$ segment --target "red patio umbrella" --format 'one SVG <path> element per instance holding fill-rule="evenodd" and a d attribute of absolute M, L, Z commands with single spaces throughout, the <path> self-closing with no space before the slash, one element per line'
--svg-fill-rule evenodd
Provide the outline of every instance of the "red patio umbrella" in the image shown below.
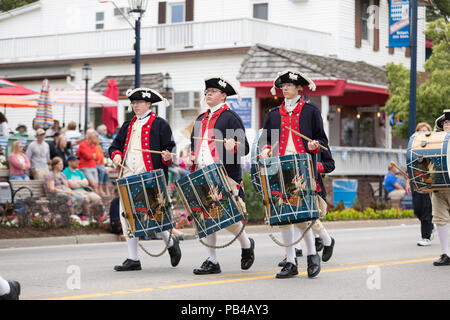
<path fill-rule="evenodd" d="M 26 95 L 37 94 L 38 92 L 32 90 L 18 84 L 9 81 L 4 79 L 0 79 L 0 95 Z"/>
<path fill-rule="evenodd" d="M 109 134 L 113 134 L 115 130 L 118 126 L 118 109 L 116 105 L 112 107 L 104 107 L 103 109 L 102 118 L 103 122 L 106 126 Z M 119 90 L 117 87 L 117 83 L 114 78 L 110 78 L 107 83 L 108 87 L 105 91 L 104 95 L 115 101 L 119 101 Z"/>

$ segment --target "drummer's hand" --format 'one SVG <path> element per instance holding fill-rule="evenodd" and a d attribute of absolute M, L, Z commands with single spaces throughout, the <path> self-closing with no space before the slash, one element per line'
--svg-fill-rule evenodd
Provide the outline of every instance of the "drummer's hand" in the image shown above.
<path fill-rule="evenodd" d="M 224 139 L 224 145 L 225 149 L 229 152 L 234 151 L 236 145 L 236 141 L 233 139 Z"/>
<path fill-rule="evenodd" d="M 193 165 L 195 160 L 195 156 L 191 154 L 186 157 L 186 161 L 185 163 L 187 168 L 190 169 Z"/>
<path fill-rule="evenodd" d="M 115 166 L 119 166 L 121 164 L 122 160 L 122 159 L 121 155 L 117 154 L 116 154 L 113 159 L 113 163 Z"/>
<path fill-rule="evenodd" d="M 268 148 L 264 149 L 261 153 L 260 158 L 265 159 L 270 157 L 271 155 L 271 148 Z"/>
<path fill-rule="evenodd" d="M 308 149 L 311 151 L 313 151 L 317 149 L 318 147 L 319 149 L 319 142 L 317 140 L 313 140 L 309 142 L 308 143 Z"/>
<path fill-rule="evenodd" d="M 412 194 L 411 193 L 411 190 L 410 181 L 408 178 L 405 184 L 405 189 L 408 195 Z"/>
<path fill-rule="evenodd" d="M 165 150 L 163 151 L 162 152 L 162 159 L 166 162 L 170 162 L 173 158 L 172 154 L 169 151 Z"/>

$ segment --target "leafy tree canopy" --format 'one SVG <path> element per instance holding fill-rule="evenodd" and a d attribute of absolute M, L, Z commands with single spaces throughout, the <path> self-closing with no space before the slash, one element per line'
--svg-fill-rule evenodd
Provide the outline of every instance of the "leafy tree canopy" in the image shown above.
<path fill-rule="evenodd" d="M 7 11 L 26 5 L 37 1 L 39 0 L 1 0 L 0 3 L 0 11 Z"/>
<path fill-rule="evenodd" d="M 417 87 L 416 106 L 416 124 L 420 122 L 428 122 L 433 128 L 436 118 L 442 115 L 444 109 L 450 108 L 450 23 L 444 19 L 439 19 L 429 23 L 425 32 L 426 37 L 432 41 L 433 45 L 433 53 L 424 66 L 428 78 L 421 85 Z M 401 64 L 388 63 L 386 67 L 388 71 L 388 89 L 390 92 L 390 96 L 386 104 L 385 110 L 389 113 L 394 113 L 396 117 L 403 119 L 404 125 L 395 125 L 393 129 L 393 134 L 404 139 L 408 139 L 410 71 Z"/>

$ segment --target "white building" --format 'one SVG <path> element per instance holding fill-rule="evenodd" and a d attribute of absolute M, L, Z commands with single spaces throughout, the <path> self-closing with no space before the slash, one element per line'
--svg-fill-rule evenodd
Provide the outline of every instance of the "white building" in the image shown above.
<path fill-rule="evenodd" d="M 387 62 L 401 63 L 409 68 L 410 64 L 409 50 L 404 48 L 388 49 L 389 0 L 168 0 L 164 1 L 150 1 L 142 21 L 141 39 L 141 86 L 152 86 L 158 90 L 163 90 L 162 83 L 157 86 L 156 80 L 168 72 L 171 76 L 175 102 L 168 111 L 173 131 L 178 132 L 186 128 L 201 111 L 200 102 L 204 85 L 203 79 L 218 74 L 230 80 L 239 90 L 248 107 L 242 109 L 250 140 L 260 126 L 263 109 L 278 103 L 268 92 L 278 69 L 276 62 L 268 72 L 249 79 L 245 69 L 250 58 L 257 59 L 253 54 L 259 45 L 285 51 L 280 68 L 285 67 L 290 55 L 304 54 L 325 58 L 328 72 L 316 72 L 320 66 L 313 68 L 322 87 L 311 99 L 322 111 L 324 122 L 330 136 L 331 145 L 339 148 L 378 147 L 391 149 L 389 127 L 382 131 L 377 124 L 380 109 L 387 98 L 386 81 L 372 82 L 346 76 L 345 69 L 333 74 L 332 67 L 345 65 L 356 75 L 363 62 L 374 70 L 381 70 Z M 83 64 L 88 62 L 93 70 L 89 85 L 102 89 L 109 77 L 122 77 L 124 87 L 133 87 L 134 65 L 131 61 L 134 56 L 134 30 L 111 2 L 103 3 L 92 0 L 41 0 L 21 8 L 0 14 L 0 76 L 38 91 L 44 78 L 49 78 L 52 88 L 84 86 L 81 74 Z M 418 71 L 422 71 L 425 60 L 425 8 L 421 2 L 418 17 Z M 356 131 L 365 118 L 369 119 L 370 142 L 350 136 L 344 139 L 343 126 L 353 125 Z M 8 110 L 7 114 L 12 130 L 19 121 L 31 126 L 32 114 L 25 118 L 20 110 Z M 84 120 L 83 108 L 68 108 L 65 121 L 70 118 L 78 122 L 80 111 Z M 119 123 L 126 118 L 126 99 L 121 99 L 119 111 Z M 302 61 L 294 60 L 292 65 L 310 74 L 310 65 L 302 65 Z M 384 171 L 387 158 L 371 169 L 379 173 Z M 116 0 L 116 5 L 127 12 L 128 1 Z M 101 120 L 101 111 L 91 110 L 91 119 Z M 55 119 L 62 119 L 62 109 L 54 106 Z M 375 141 L 386 132 L 387 140 Z M 259 64 L 266 65 L 269 61 L 263 59 Z M 356 119 L 359 114 L 354 124 L 344 119 Z M 361 167 L 361 172 L 367 172 L 367 168 Z M 129 16 L 130 22 L 134 24 L 133 17 Z M 165 112 L 160 109 L 159 113 L 164 116 Z"/>

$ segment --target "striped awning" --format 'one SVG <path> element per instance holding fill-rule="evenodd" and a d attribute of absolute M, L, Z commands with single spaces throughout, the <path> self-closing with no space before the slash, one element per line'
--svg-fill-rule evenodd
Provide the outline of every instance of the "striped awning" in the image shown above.
<path fill-rule="evenodd" d="M 84 88 L 78 88 L 76 89 L 56 89 L 50 91 L 50 95 L 54 106 L 58 105 L 85 106 L 85 92 L 86 92 Z M 117 106 L 118 102 L 111 99 L 105 96 L 91 90 L 88 90 L 88 107 L 92 108 L 101 107 L 110 107 Z"/>

